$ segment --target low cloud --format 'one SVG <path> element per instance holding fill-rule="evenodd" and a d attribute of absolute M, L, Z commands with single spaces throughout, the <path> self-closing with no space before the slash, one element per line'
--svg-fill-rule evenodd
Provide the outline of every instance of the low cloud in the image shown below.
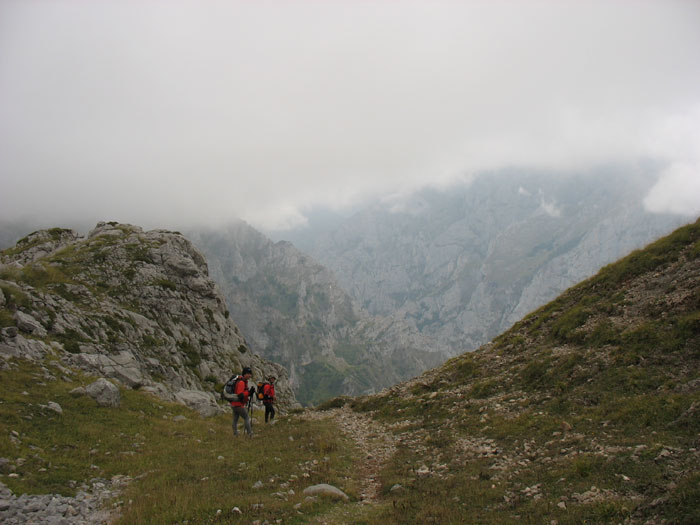
<path fill-rule="evenodd" d="M 700 216 L 700 164 L 674 163 L 663 171 L 659 180 L 646 197 L 644 202 L 645 208 L 654 213 L 667 213 L 683 215 L 694 217 Z"/>
<path fill-rule="evenodd" d="M 304 225 L 306 210 L 319 206 L 341 209 L 383 195 L 405 195 L 422 186 L 443 187 L 482 171 L 517 166 L 579 172 L 600 164 L 653 160 L 667 168 L 645 202 L 649 210 L 694 213 L 697 189 L 697 141 L 700 74 L 699 3 L 686 1 L 498 2 L 243 2 L 149 2 L 5 1 L 0 6 L 0 219 L 39 215 L 54 222 L 73 220 L 117 220 L 157 227 L 223 223 L 239 216 L 260 227 L 274 229 Z"/>
<path fill-rule="evenodd" d="M 653 156 L 667 160 L 667 165 L 662 171 L 658 181 L 645 198 L 644 205 L 650 211 L 656 213 L 669 213 L 697 217 L 700 213 L 700 105 L 691 108 L 685 113 L 668 117 L 657 126 L 649 140 L 649 150 Z"/>

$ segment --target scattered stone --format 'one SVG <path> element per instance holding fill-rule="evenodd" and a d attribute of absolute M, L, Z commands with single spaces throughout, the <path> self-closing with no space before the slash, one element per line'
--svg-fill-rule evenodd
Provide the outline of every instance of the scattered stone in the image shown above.
<path fill-rule="evenodd" d="M 116 516 L 112 513 L 118 511 L 118 506 L 113 506 L 111 510 L 106 508 L 106 504 L 118 496 L 123 486 L 131 480 L 124 476 L 115 476 L 112 480 L 96 479 L 91 480 L 88 485 L 84 485 L 75 497 L 67 497 L 56 494 L 32 495 L 24 494 L 20 496 L 15 495 L 0 481 L 0 522 L 4 525 L 16 525 L 28 523 L 63 525 L 79 524 L 86 525 L 95 525 L 112 522 Z"/>
<path fill-rule="evenodd" d="M 87 390 L 83 387 L 81 386 L 73 389 L 69 392 L 71 396 L 75 397 L 79 397 L 85 395 L 87 395 Z"/>
<path fill-rule="evenodd" d="M 422 465 L 419 469 L 416 470 L 416 474 L 423 476 L 429 475 L 430 474 L 430 470 L 426 465 Z"/>
<path fill-rule="evenodd" d="M 395 492 L 403 491 L 404 489 L 402 485 L 400 484 L 395 484 L 390 488 L 390 492 L 394 493 Z"/>
<path fill-rule="evenodd" d="M 672 454 L 672 452 L 666 448 L 664 448 L 658 455 L 655 459 L 657 461 L 670 457 Z"/>
<path fill-rule="evenodd" d="M 118 387 L 106 379 L 105 378 L 101 378 L 86 387 L 87 394 L 97 402 L 99 406 L 112 407 L 118 407 L 120 404 L 120 393 Z"/>
<path fill-rule="evenodd" d="M 174 417 L 171 419 L 175 422 L 178 422 L 187 420 L 188 419 L 184 416 L 182 415 L 178 415 Z"/>
<path fill-rule="evenodd" d="M 348 500 L 349 498 L 343 491 L 331 485 L 327 484 L 317 484 L 304 489 L 303 493 L 308 496 L 324 496 L 333 498 L 338 499 Z"/>
<path fill-rule="evenodd" d="M 52 401 L 48 401 L 47 408 L 59 414 L 63 413 L 62 407 L 57 403 Z"/>
<path fill-rule="evenodd" d="M 259 489 L 263 487 L 263 485 L 262 481 L 258 480 L 252 487 L 254 489 Z"/>

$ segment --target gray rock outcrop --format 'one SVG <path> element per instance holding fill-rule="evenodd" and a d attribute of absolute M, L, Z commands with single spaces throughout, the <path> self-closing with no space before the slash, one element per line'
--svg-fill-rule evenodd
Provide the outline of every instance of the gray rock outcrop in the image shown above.
<path fill-rule="evenodd" d="M 118 387 L 106 379 L 105 378 L 101 378 L 84 388 L 87 394 L 87 395 L 96 401 L 98 405 L 108 407 L 119 407 L 121 400 L 121 395 Z"/>
<path fill-rule="evenodd" d="M 337 395 L 357 395 L 377 391 L 404 378 L 413 376 L 447 358 L 412 326 L 407 323 L 366 314 L 339 285 L 333 274 L 288 242 L 275 243 L 245 223 L 239 222 L 220 230 L 188 231 L 187 236 L 205 253 L 211 267 L 211 276 L 219 283 L 233 316 L 247 337 L 251 347 L 265 357 L 285 365 L 290 373 L 290 381 L 299 400 L 306 404 L 314 404 Z"/>
<path fill-rule="evenodd" d="M 96 376 L 113 379 L 129 388 L 139 388 L 171 401 L 178 401 L 199 407 L 201 413 L 211 414 L 220 385 L 244 366 L 251 366 L 256 381 L 271 375 L 276 375 L 279 405 L 283 409 L 297 405 L 285 368 L 263 359 L 251 351 L 246 340 L 231 317 L 223 296 L 209 276 L 207 263 L 203 255 L 179 233 L 162 230 L 145 231 L 137 226 L 115 223 L 99 223 L 86 237 L 70 230 L 56 229 L 34 232 L 0 254 L 0 289 L 3 300 L 0 315 L 12 324 L 0 329 L 0 361 L 17 357 L 39 360 L 49 354 L 57 354 L 65 366 L 81 369 Z"/>
<path fill-rule="evenodd" d="M 130 479 L 124 476 L 116 476 L 110 480 L 96 478 L 83 485 L 75 497 L 62 496 L 58 494 L 33 495 L 25 494 L 17 496 L 0 481 L 0 522 L 6 525 L 21 525 L 29 523 L 59 525 L 101 525 L 109 522 L 115 517 L 111 511 L 105 508 L 105 504 L 117 496 Z"/>

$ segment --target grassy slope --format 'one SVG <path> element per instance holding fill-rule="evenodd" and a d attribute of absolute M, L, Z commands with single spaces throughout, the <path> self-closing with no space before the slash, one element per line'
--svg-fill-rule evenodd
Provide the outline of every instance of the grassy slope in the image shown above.
<path fill-rule="evenodd" d="M 166 403 L 138 391 L 122 390 L 122 406 L 118 408 L 100 408 L 88 397 L 73 397 L 68 393 L 75 387 L 89 383 L 91 379 L 75 374 L 67 376 L 48 362 L 44 367 L 21 360 L 13 360 L 13 370 L 0 371 L 0 455 L 15 463 L 18 457 L 26 461 L 15 469 L 20 477 L 0 477 L 16 493 L 58 493 L 72 496 L 81 483 L 94 477 L 109 478 L 115 475 L 126 475 L 134 478 L 120 499 L 122 510 L 121 523 L 229 523 L 283 519 L 285 523 L 302 522 L 339 504 L 321 500 L 315 503 L 304 502 L 303 488 L 316 483 L 330 483 L 342 488 L 353 498 L 356 489 L 351 462 L 356 452 L 328 422 L 302 422 L 293 417 L 283 418 L 271 427 L 257 419 L 263 411 L 255 412 L 256 438 L 232 437 L 230 414 L 206 419 L 180 405 Z M 42 406 L 50 401 L 58 402 L 63 410 L 62 416 Z M 240 507 L 244 515 L 231 514 L 234 506 Z M 14 430 L 19 436 L 19 444 L 10 439 Z M 256 490 L 251 488 L 259 479 L 264 487 Z M 185 415 L 186 421 L 172 421 L 176 415 Z M 293 506 L 302 502 L 301 515 Z"/>
<path fill-rule="evenodd" d="M 617 523 L 629 518 L 636 523 L 665 519 L 672 523 L 700 523 L 700 220 L 605 269 L 523 320 L 493 342 L 475 353 L 459 356 L 442 367 L 380 395 L 353 401 L 354 409 L 370 411 L 377 420 L 392 425 L 400 440 L 399 453 L 384 475 L 384 490 L 394 504 L 384 517 L 387 522 L 446 523 L 560 523 Z M 390 494 L 387 490 L 395 483 L 402 483 L 406 491 Z"/>

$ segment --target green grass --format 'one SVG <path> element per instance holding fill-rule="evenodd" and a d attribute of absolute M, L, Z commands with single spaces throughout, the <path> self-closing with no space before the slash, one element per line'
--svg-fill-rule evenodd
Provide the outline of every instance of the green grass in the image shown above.
<path fill-rule="evenodd" d="M 128 475 L 134 479 L 119 498 L 123 503 L 121 523 L 232 523 L 283 519 L 285 523 L 302 523 L 311 516 L 328 512 L 336 505 L 352 505 L 322 500 L 312 503 L 304 501 L 303 488 L 318 483 L 330 483 L 346 491 L 352 498 L 356 498 L 357 484 L 352 463 L 357 452 L 329 422 L 303 422 L 293 416 L 278 418 L 276 425 L 265 425 L 261 420 L 262 410 L 254 414 L 255 439 L 232 436 L 230 414 L 204 419 L 181 405 L 167 403 L 143 393 L 121 389 L 122 403 L 120 408 L 99 407 L 88 397 L 73 397 L 68 392 L 77 386 L 88 384 L 92 379 L 75 374 L 72 381 L 50 378 L 40 366 L 15 359 L 12 370 L 0 371 L 0 427 L 7 430 L 0 435 L 0 457 L 26 459 L 17 469 L 18 478 L 0 478 L 17 494 L 56 493 L 73 496 L 80 483 L 95 477 L 109 478 L 115 475 Z M 49 400 L 59 403 L 63 410 L 62 416 L 43 407 Z M 47 370 L 55 378 L 64 375 L 48 364 Z M 20 442 L 15 445 L 10 439 L 12 430 L 18 434 Z M 240 518 L 230 512 L 237 506 L 244 513 Z M 251 489 L 258 480 L 264 484 L 262 489 Z M 185 421 L 173 421 L 176 415 L 186 416 Z M 293 506 L 301 502 L 301 516 Z M 282 491 L 286 499 L 274 495 Z"/>

